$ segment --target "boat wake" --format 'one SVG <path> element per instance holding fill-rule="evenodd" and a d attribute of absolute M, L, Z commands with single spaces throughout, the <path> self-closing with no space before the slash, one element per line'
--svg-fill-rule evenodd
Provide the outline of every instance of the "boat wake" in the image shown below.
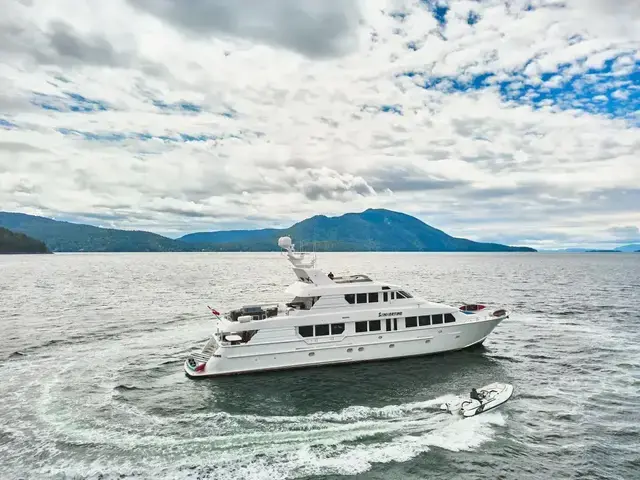
<path fill-rule="evenodd" d="M 269 389 L 258 392 L 236 383 L 232 385 L 187 382 L 180 373 L 154 359 L 155 368 L 149 367 L 131 357 L 122 359 L 120 345 L 102 342 L 99 350 L 64 347 L 47 355 L 30 357 L 30 362 L 13 362 L 5 378 L 8 388 L 25 402 L 17 403 L 8 398 L 0 399 L 0 407 L 13 421 L 0 429 L 0 453 L 7 478 L 33 477 L 94 478 L 184 478 L 244 480 L 305 478 L 309 476 L 356 474 L 369 471 L 375 463 L 404 462 L 438 448 L 453 451 L 471 450 L 492 439 L 496 428 L 504 424 L 503 413 L 496 411 L 465 419 L 441 412 L 438 406 L 453 399 L 453 394 L 422 401 L 373 406 L 355 405 L 340 409 L 280 415 L 232 410 L 234 404 L 242 396 L 244 404 L 257 405 L 262 395 L 274 395 Z M 152 358 L 153 350 L 137 345 L 138 339 L 128 339 L 129 350 L 147 359 Z M 47 367 L 52 357 L 57 357 L 59 367 L 53 375 Z M 154 345 L 161 344 L 166 334 L 157 332 Z M 180 382 L 189 383 L 188 389 L 176 389 Z M 267 398 L 268 412 L 275 404 Z M 208 396 L 217 395 L 213 402 Z M 92 361 L 85 360 L 93 353 Z"/>
<path fill-rule="evenodd" d="M 121 402 L 103 404 L 98 410 L 78 405 L 60 405 L 56 403 L 64 384 L 55 382 L 44 390 L 45 395 L 37 409 L 44 427 L 38 439 L 23 438 L 26 444 L 46 454 L 63 453 L 64 462 L 51 458 L 39 466 L 31 465 L 31 471 L 43 476 L 54 475 L 88 478 L 208 478 L 236 480 L 301 478 L 313 475 L 356 474 L 368 471 L 374 463 L 403 462 L 436 448 L 458 451 L 472 449 L 491 439 L 494 434 L 493 427 L 503 425 L 504 419 L 499 412 L 463 420 L 437 411 L 439 405 L 452 397 L 445 396 L 425 401 L 378 407 L 352 406 L 339 410 L 287 416 L 234 414 L 226 412 L 208 412 L 184 413 L 173 416 L 154 415 Z M 91 445 L 96 454 L 76 456 L 73 449 L 78 445 Z M 11 456 L 20 454 L 20 450 L 8 452 L 0 452 Z M 8 463 L 16 467 L 19 461 Z M 14 469 L 16 475 L 23 473 Z"/>

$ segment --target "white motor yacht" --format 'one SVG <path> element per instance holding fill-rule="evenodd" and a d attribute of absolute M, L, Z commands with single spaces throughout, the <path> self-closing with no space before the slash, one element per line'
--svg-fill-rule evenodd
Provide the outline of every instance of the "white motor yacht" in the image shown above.
<path fill-rule="evenodd" d="M 407 288 L 382 281 L 377 281 L 366 275 L 333 276 L 315 268 L 316 259 L 314 255 L 297 252 L 289 237 L 281 237 L 278 242 L 291 264 L 297 279 L 285 292 L 292 297 L 292 302 L 243 306 L 222 314 L 213 309 L 212 313 L 217 317 L 216 330 L 201 351 L 191 354 L 184 363 L 185 372 L 190 378 L 206 377 L 407 357 L 458 350 L 481 344 L 500 322 L 507 318 L 510 313 L 503 309 L 493 310 L 483 305 L 465 305 L 458 307 L 432 302 L 413 295 Z"/>

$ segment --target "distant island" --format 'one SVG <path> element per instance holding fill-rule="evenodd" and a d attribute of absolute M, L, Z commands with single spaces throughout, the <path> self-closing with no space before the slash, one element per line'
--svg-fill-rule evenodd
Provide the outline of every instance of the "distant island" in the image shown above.
<path fill-rule="evenodd" d="M 350 213 L 335 217 L 319 215 L 306 219 L 287 228 L 278 229 L 240 230 L 190 233 L 176 240 L 145 231 L 134 231 L 104 228 L 54 220 L 49 218 L 18 213 L 0 212 L 0 226 L 28 235 L 45 243 L 48 248 L 55 252 L 197 252 L 203 251 L 246 252 L 278 251 L 277 240 L 280 236 L 290 236 L 297 245 L 303 244 L 318 251 L 434 252 L 536 252 L 534 248 L 473 241 L 451 236 L 409 215 L 384 209 L 370 209 L 359 213 Z"/>
<path fill-rule="evenodd" d="M 629 245 L 624 245 L 611 249 L 601 249 L 578 247 L 574 247 L 562 249 L 552 250 L 544 250 L 544 252 L 553 253 L 633 253 L 640 252 L 640 244 L 627 244 Z"/>
<path fill-rule="evenodd" d="M 0 227 L 0 254 L 41 254 L 50 253 L 50 252 L 45 243 L 30 237 L 22 233 L 13 232 L 6 228 Z"/>

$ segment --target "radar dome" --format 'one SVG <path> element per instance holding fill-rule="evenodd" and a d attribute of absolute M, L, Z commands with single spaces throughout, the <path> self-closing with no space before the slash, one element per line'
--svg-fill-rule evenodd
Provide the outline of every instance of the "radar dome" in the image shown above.
<path fill-rule="evenodd" d="M 278 241 L 278 246 L 284 249 L 290 249 L 292 245 L 292 241 L 290 237 L 286 236 L 282 237 L 280 237 Z"/>

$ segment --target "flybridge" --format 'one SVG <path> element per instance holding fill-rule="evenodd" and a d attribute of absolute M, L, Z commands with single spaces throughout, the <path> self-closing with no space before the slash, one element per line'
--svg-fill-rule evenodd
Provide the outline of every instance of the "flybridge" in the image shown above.
<path fill-rule="evenodd" d="M 298 279 L 304 283 L 320 285 L 360 283 L 368 283 L 373 281 L 369 276 L 362 274 L 358 274 L 346 276 L 334 276 L 330 273 L 328 276 L 315 268 L 317 259 L 315 253 L 311 254 L 306 252 L 297 252 L 293 243 L 290 237 L 279 237 L 278 244 L 286 253 L 287 258 L 293 266 L 293 269 Z"/>

